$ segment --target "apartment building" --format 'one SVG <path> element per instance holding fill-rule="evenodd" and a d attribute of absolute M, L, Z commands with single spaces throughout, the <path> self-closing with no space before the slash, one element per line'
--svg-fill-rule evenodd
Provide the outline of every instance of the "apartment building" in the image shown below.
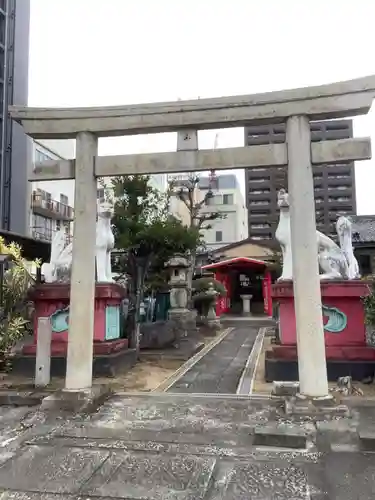
<path fill-rule="evenodd" d="M 27 105 L 28 97 L 29 38 L 30 0 L 0 0 L 0 229 L 24 236 L 28 235 L 29 221 L 28 172 L 25 166 L 30 164 L 31 156 L 31 144 L 20 125 L 12 121 L 8 112 L 8 107 L 13 104 L 22 105 Z"/>
<path fill-rule="evenodd" d="M 336 238 L 335 224 L 338 216 L 356 214 L 356 203 L 354 162 L 345 162 L 332 165 L 325 165 L 313 166 L 316 216 L 318 230 L 331 237 Z M 261 167 L 245 169 L 245 181 L 246 203 L 248 215 L 249 236 L 254 240 L 266 242 L 273 239 L 278 222 L 277 192 L 281 188 L 287 189 L 287 174 L 286 167 Z M 311 141 L 316 142 L 324 140 L 344 139 L 353 137 L 353 124 L 351 120 L 331 120 L 331 121 L 310 122 L 311 136 Z M 249 146 L 254 145 L 274 144 L 285 143 L 285 124 L 245 127 L 245 144 Z"/>
<path fill-rule="evenodd" d="M 210 228 L 202 230 L 202 235 L 208 250 L 214 250 L 219 248 L 245 239 L 248 235 L 248 231 L 247 212 L 243 195 L 242 194 L 236 174 L 225 174 L 218 175 L 215 179 L 215 188 L 213 189 L 209 177 L 201 177 L 198 186 L 201 198 L 205 196 L 208 190 L 212 190 L 212 197 L 208 198 L 207 204 L 202 207 L 202 213 L 218 212 L 222 214 L 224 218 L 209 222 Z"/>
<path fill-rule="evenodd" d="M 62 228 L 65 228 L 68 241 L 72 233 L 74 214 L 74 180 L 63 180 L 61 181 L 47 181 L 31 183 L 30 226 L 31 236 L 36 239 L 50 242 L 55 234 Z M 75 141 L 71 140 L 61 141 L 46 140 L 42 141 L 33 141 L 33 163 L 41 163 L 45 161 L 74 158 L 75 154 Z"/>

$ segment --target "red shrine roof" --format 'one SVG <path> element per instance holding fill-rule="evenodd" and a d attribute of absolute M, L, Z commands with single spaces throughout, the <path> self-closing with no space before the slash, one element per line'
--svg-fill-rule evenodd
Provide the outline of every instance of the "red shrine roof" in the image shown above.
<path fill-rule="evenodd" d="M 244 265 L 258 267 L 264 267 L 271 263 L 265 261 L 252 258 L 244 257 L 238 257 L 234 258 L 228 259 L 215 263 L 209 264 L 202 266 L 202 269 L 215 269 L 232 266 L 239 265 Z"/>

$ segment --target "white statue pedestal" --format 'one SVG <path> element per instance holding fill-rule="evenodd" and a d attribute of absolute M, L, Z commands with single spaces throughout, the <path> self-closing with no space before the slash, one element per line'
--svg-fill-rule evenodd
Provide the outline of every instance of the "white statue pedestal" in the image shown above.
<path fill-rule="evenodd" d="M 242 311 L 243 315 L 250 316 L 251 316 L 251 300 L 253 296 L 251 295 L 242 295 L 239 297 L 241 297 L 243 304 L 243 309 Z"/>

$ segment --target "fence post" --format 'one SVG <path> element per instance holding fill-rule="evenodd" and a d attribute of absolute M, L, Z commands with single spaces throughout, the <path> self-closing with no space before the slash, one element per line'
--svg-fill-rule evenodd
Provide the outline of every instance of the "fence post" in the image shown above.
<path fill-rule="evenodd" d="M 51 347 L 52 327 L 50 318 L 46 317 L 40 317 L 38 320 L 37 346 L 35 372 L 35 386 L 43 387 L 48 385 L 50 381 L 51 353 Z"/>

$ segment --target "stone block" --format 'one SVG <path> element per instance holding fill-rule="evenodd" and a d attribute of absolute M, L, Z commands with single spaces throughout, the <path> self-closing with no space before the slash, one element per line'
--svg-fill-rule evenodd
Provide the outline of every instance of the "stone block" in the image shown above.
<path fill-rule="evenodd" d="M 359 439 L 360 443 L 360 446 L 363 451 L 375 451 L 375 427 L 373 426 L 369 427 L 365 426 L 361 426 L 358 430 Z"/>
<path fill-rule="evenodd" d="M 345 396 L 341 398 L 342 402 L 350 407 L 354 407 L 358 408 L 365 407 L 375 407 L 375 397 L 373 396 L 360 397 L 356 396 Z"/>
<path fill-rule="evenodd" d="M 355 451 L 358 447 L 359 443 L 357 430 L 356 427 L 351 420 L 343 419 L 339 420 L 325 420 L 316 422 L 317 434 L 317 438 L 316 443 L 319 450 L 328 452 L 331 451 L 340 451 L 338 450 L 347 451 Z"/>
<path fill-rule="evenodd" d="M 79 493 L 84 497 L 92 495 L 92 497 L 137 499 L 148 500 L 171 499 L 186 500 L 190 499 L 201 500 L 206 497 L 217 459 L 210 457 L 200 457 L 185 455 L 176 455 L 141 453 L 126 453 L 116 452 L 111 454 L 103 465 L 84 486 Z"/>
<path fill-rule="evenodd" d="M 214 492 L 211 498 L 230 500 L 248 500 L 253 499 L 266 500 L 305 500 L 309 499 L 320 500 L 328 500 L 328 497 L 323 496 L 321 481 L 314 469 L 303 464 L 288 463 L 284 462 L 273 463 L 269 461 L 247 462 L 239 462 L 218 471 L 217 478 L 214 484 Z"/>
<path fill-rule="evenodd" d="M 108 387 L 104 385 L 99 385 L 86 390 L 59 390 L 43 399 L 41 406 L 41 410 L 62 411 L 66 411 L 75 413 L 78 412 L 86 412 L 93 411 L 107 399 L 112 394 L 112 390 Z"/>
<path fill-rule="evenodd" d="M 0 470 L 0 484 L 3 489 L 37 492 L 43 498 L 42 494 L 78 494 L 82 486 L 86 483 L 109 456 L 109 451 L 91 450 L 65 447 L 57 448 L 46 446 L 32 446 L 24 449 L 12 460 L 4 464 Z"/>
<path fill-rule="evenodd" d="M 0 406 L 35 406 L 40 404 L 43 399 L 46 395 L 46 392 L 38 391 L 14 391 L 11 390 L 7 391 L 0 391 Z"/>
<path fill-rule="evenodd" d="M 267 425 L 260 425 L 255 427 L 254 432 L 254 440 L 253 445 L 258 446 L 280 447 L 287 448 L 304 449 L 307 445 L 308 433 L 305 429 L 298 426 L 285 424 L 269 424 Z"/>
<path fill-rule="evenodd" d="M 272 391 L 272 395 L 275 396 L 294 396 L 298 393 L 300 385 L 299 382 L 278 381 L 274 381 L 273 384 Z"/>
<path fill-rule="evenodd" d="M 168 321 L 155 321 L 157 322 L 141 324 L 140 329 L 141 334 L 140 347 L 142 349 L 159 349 L 165 347 L 170 346 L 174 343 L 176 339 L 176 335 L 172 324 Z"/>

